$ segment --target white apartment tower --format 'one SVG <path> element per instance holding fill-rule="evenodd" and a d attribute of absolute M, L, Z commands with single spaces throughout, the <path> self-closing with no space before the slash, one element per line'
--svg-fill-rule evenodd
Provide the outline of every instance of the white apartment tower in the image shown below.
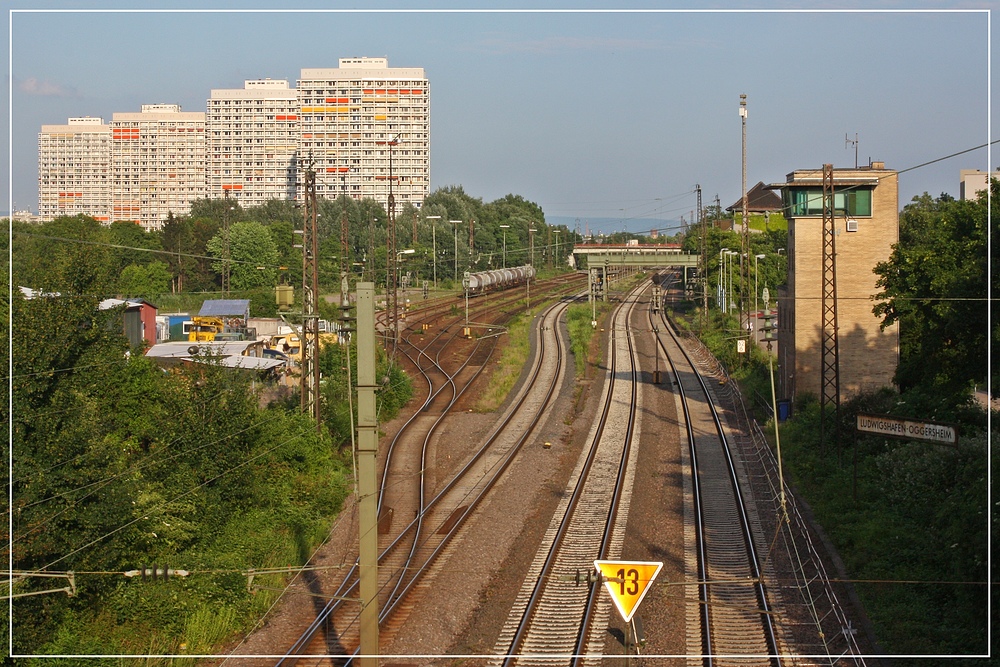
<path fill-rule="evenodd" d="M 205 196 L 205 112 L 182 112 L 180 105 L 168 104 L 142 105 L 140 113 L 114 113 L 111 125 L 111 168 L 112 172 L 111 221 L 132 220 L 149 230 L 160 229 L 170 213 L 181 215 L 188 213 L 192 202 Z"/>
<path fill-rule="evenodd" d="M 42 125 L 38 140 L 39 170 L 39 218 L 44 219 L 81 214 L 91 215 L 105 223 L 110 222 L 108 207 L 111 189 L 110 161 L 111 149 L 111 129 L 100 117 L 69 118 L 66 125 Z"/>
<path fill-rule="evenodd" d="M 230 197 L 244 207 L 259 206 L 271 199 L 287 200 L 295 198 L 296 158 L 300 133 L 297 92 L 289 88 L 287 80 L 246 80 L 243 89 L 213 89 L 207 106 L 206 123 L 206 175 L 207 197 L 214 199 Z"/>
<path fill-rule="evenodd" d="M 419 208 L 429 191 L 429 84 L 422 68 L 389 68 L 386 58 L 340 58 L 338 68 L 302 69 L 297 85 L 300 130 L 299 155 L 300 163 L 311 162 L 316 171 L 317 195 L 332 199 L 345 193 L 356 199 L 371 198 L 386 206 L 391 183 L 397 210 L 407 202 Z"/>
<path fill-rule="evenodd" d="M 107 223 L 129 220 L 152 230 L 161 228 L 169 214 L 186 215 L 194 199 L 231 197 L 244 207 L 260 206 L 272 199 L 301 199 L 303 186 L 298 176 L 302 164 L 311 163 L 317 174 L 317 195 L 334 200 L 344 193 L 356 199 L 371 198 L 386 207 L 391 186 L 398 212 L 407 202 L 419 208 L 429 193 L 429 84 L 422 68 L 389 68 L 387 58 L 340 58 L 338 68 L 302 69 L 297 89 L 289 88 L 288 80 L 246 80 L 242 89 L 212 89 L 206 112 L 184 112 L 175 104 L 142 105 L 140 113 L 114 113 L 110 126 L 98 118 L 71 118 L 66 125 L 44 125 L 39 136 L 39 218 L 45 220 L 83 212 Z"/>

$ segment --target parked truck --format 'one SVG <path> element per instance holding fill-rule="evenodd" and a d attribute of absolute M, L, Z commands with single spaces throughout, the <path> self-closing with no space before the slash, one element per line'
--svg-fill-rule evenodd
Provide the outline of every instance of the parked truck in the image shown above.
<path fill-rule="evenodd" d="M 229 323 L 225 318 L 212 316 L 194 316 L 190 322 L 185 322 L 184 327 L 188 336 L 187 340 L 191 342 L 230 341 L 256 340 L 256 333 L 254 329 L 242 326 L 238 323 Z"/>

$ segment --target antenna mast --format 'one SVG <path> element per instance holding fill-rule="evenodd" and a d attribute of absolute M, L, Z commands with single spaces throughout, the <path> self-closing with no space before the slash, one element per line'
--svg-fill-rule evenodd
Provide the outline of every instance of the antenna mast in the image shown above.
<path fill-rule="evenodd" d="M 855 169 L 859 168 L 858 167 L 858 147 L 859 141 L 857 132 L 855 136 L 853 140 L 849 138 L 849 134 L 845 133 L 845 149 L 853 144 L 855 149 Z"/>

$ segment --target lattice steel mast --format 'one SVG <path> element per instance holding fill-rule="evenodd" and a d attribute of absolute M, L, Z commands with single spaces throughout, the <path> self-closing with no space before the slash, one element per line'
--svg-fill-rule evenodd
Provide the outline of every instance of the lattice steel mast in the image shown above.
<path fill-rule="evenodd" d="M 319 366 L 318 362 L 319 350 L 319 319 L 317 302 L 318 296 L 318 256 L 316 174 L 312 158 L 304 169 L 304 199 L 302 241 L 303 263 L 302 277 L 303 281 L 303 318 L 301 347 L 302 351 L 300 405 L 302 412 L 311 415 L 320 430 Z"/>
<path fill-rule="evenodd" d="M 821 450 L 825 450 L 825 439 L 827 423 L 826 416 L 827 407 L 832 405 L 834 409 L 835 429 L 835 437 L 839 444 L 840 416 L 840 388 L 836 277 L 836 231 L 834 217 L 835 210 L 833 176 L 833 168 L 831 164 L 823 164 L 823 226 L 821 327 L 822 331 L 821 354 Z"/>

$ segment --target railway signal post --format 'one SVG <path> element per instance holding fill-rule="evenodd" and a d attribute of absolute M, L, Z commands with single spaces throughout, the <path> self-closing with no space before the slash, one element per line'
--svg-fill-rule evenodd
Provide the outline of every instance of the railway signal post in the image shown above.
<path fill-rule="evenodd" d="M 359 664 L 363 667 L 378 667 L 379 618 L 377 568 L 378 549 L 377 512 L 377 469 L 376 464 L 378 437 L 375 392 L 377 388 L 375 376 L 375 335 L 374 282 L 357 284 L 358 388 L 358 487 L 359 531 L 360 655 Z"/>

